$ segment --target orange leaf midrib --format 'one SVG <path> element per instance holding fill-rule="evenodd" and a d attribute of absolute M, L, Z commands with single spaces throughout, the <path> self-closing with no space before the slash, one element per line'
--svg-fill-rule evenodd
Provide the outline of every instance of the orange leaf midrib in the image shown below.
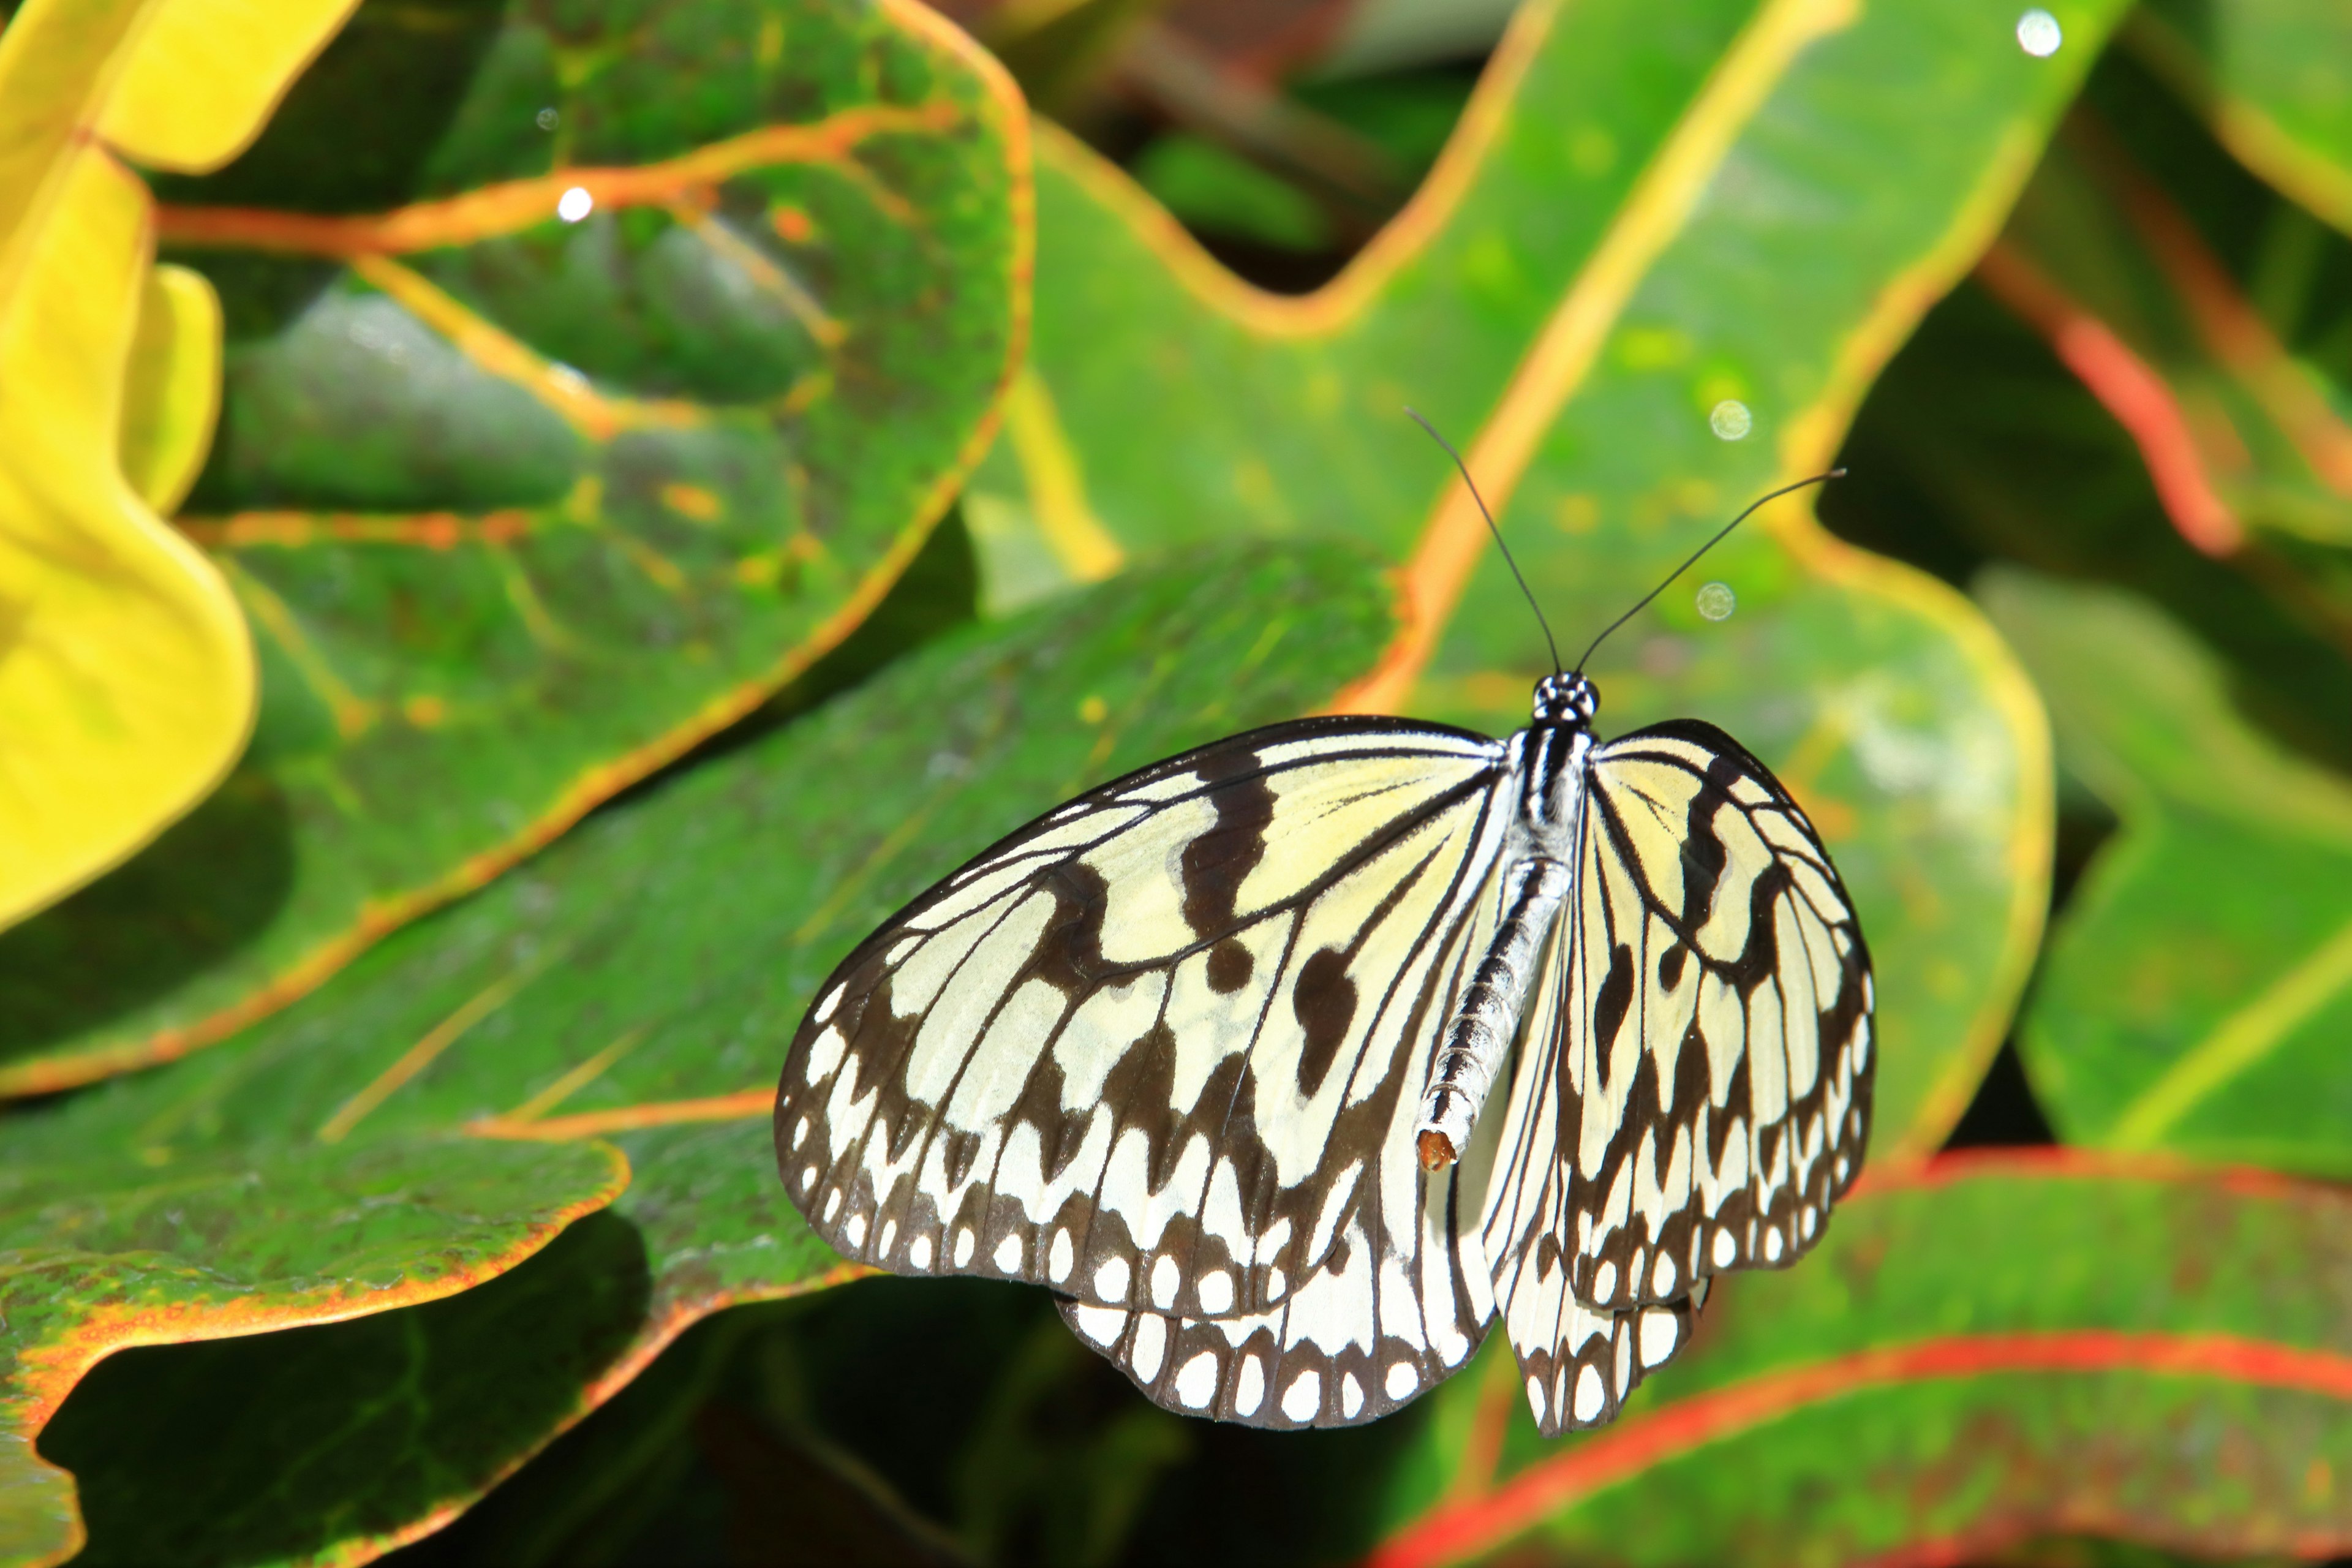
<path fill-rule="evenodd" d="M 814 124 L 768 126 L 696 149 L 675 158 L 635 166 L 577 167 L 482 186 L 456 196 L 414 204 L 373 215 L 329 216 L 251 207 L 161 205 L 157 212 L 159 239 L 175 246 L 335 257 L 389 256 L 464 245 L 527 229 L 552 219 L 559 198 L 573 187 L 584 189 L 600 206 L 625 206 L 668 203 L 763 166 L 843 161 L 862 142 L 883 134 L 943 131 L 953 127 L 967 112 L 961 105 L 944 100 L 917 106 L 871 105 L 841 110 Z"/>

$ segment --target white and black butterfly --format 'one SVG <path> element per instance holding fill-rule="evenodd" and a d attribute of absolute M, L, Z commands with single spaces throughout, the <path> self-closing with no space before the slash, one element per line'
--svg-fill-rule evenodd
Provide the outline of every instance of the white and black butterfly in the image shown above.
<path fill-rule="evenodd" d="M 1873 984 L 1864 939 L 1837 873 L 1803 813 L 1757 759 L 1718 729 L 1687 719 L 1599 742 L 1593 684 L 1575 671 L 1537 684 L 1530 726 L 1504 742 L 1447 726 L 1363 716 L 1301 719 L 1216 742 L 1087 793 L 1001 840 L 887 921 L 826 980 L 788 1052 L 774 1121 L 783 1184 L 816 1231 L 846 1258 L 903 1274 L 983 1274 L 1049 1286 L 1073 1328 L 1169 1409 L 1276 1428 L 1352 1425 L 1395 1410 L 1464 1364 L 1499 1315 L 1544 1434 L 1606 1423 L 1638 1381 L 1684 1345 L 1710 1276 L 1801 1256 L 1858 1174 L 1871 1112 Z"/>

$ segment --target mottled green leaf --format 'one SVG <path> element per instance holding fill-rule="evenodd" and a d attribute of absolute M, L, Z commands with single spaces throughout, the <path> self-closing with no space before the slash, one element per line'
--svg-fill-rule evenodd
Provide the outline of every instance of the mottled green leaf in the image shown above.
<path fill-rule="evenodd" d="M 1037 344 L 967 504 L 1000 604 L 1113 570 L 1126 554 L 1233 532 L 1354 534 L 1402 560 L 1418 621 L 1381 679 L 1352 701 L 1503 731 L 1524 721 L 1528 688 L 1550 657 L 1445 458 L 1402 416 L 1411 402 L 1465 447 L 1570 658 L 1748 498 L 1831 461 L 1852 408 L 1889 353 L 1989 237 L 2116 9 L 2105 4 L 2061 7 L 2067 47 L 2049 60 L 2024 55 L 2006 17 L 1969 1 L 1858 8 L 1806 0 L 1676 5 L 1607 0 L 1524 7 L 1427 184 L 1337 280 L 1303 299 L 1266 297 L 1224 274 L 1115 171 L 1058 135 L 1041 140 Z M 1958 1116 L 2004 1027 L 2043 914 L 2049 814 L 2042 718 L 2022 677 L 1969 609 L 1916 574 L 1830 545 L 1790 500 L 1708 564 L 1742 606 L 1727 625 L 1702 620 L 1686 581 L 1595 659 L 1611 729 L 1683 712 L 1722 722 L 1780 772 L 1822 828 L 1856 897 L 1880 973 L 1885 1152 L 1931 1148 Z"/>
<path fill-rule="evenodd" d="M 2242 554 L 2251 531 L 2341 547 L 2352 543 L 2352 422 L 2344 416 L 2352 348 L 2343 338 L 2344 312 L 2326 279 L 2352 255 L 2352 246 L 2219 160 L 2203 133 L 2129 70 L 2108 69 L 2049 153 L 1979 278 L 1999 300 L 2038 333 L 2136 443 L 2164 511 L 2185 540 L 2210 555 Z"/>
<path fill-rule="evenodd" d="M 90 1536 L 79 1564 L 235 1564 L 355 1557 L 439 1522 L 510 1468 L 516 1453 L 583 1408 L 586 1390 L 616 1370 L 646 1301 L 649 1282 L 643 1243 L 630 1226 L 606 1214 L 585 1217 L 530 1261 L 463 1294 L 397 1312 L 198 1345 L 134 1350 L 102 1363 L 73 1394 L 39 1440 L 43 1456 L 75 1474 Z"/>
<path fill-rule="evenodd" d="M 163 182 L 165 246 L 216 285 L 227 310 L 226 388 L 215 447 L 183 523 L 229 573 L 263 647 L 264 710 L 250 757 L 213 802 L 106 882 L 0 942 L 0 1090 L 51 1089 L 204 1045 L 305 991 L 392 927 L 500 870 L 608 795 L 746 711 L 857 624 L 922 541 L 974 453 L 1019 339 L 1027 237 L 1024 113 L 1002 73 L 932 15 L 904 0 L 684 0 L 554 7 L 382 0 L 362 7 L 247 154 L 215 177 Z"/>
<path fill-rule="evenodd" d="M 2352 247 L 2248 175 L 2129 55 L 2109 55 L 2088 83 L 2082 105 L 1974 282 L 1937 308 L 1874 388 L 1845 449 L 1852 475 L 1823 504 L 1845 537 L 1905 555 L 1963 584 L 1990 558 L 2128 588 L 2159 604 L 2228 662 L 2238 698 L 2252 717 L 2309 753 L 2352 766 L 2352 552 L 2323 542 L 2342 530 L 2352 425 L 2329 406 L 2352 382 L 2352 301 L 2326 280 L 2352 263 Z"/>
<path fill-rule="evenodd" d="M 2102 850 L 2053 932 L 2020 1040 L 2038 1099 L 2067 1141 L 2125 1149 L 2161 1148 L 2336 1174 L 2352 1171 L 2352 1069 L 2342 1047 L 2352 1027 L 2352 784 L 2287 751 L 2248 721 L 2231 700 L 2224 670 L 2205 648 L 2143 601 L 2009 571 L 1987 578 L 1979 597 L 2033 672 L 2053 715 L 2063 763 L 2116 812 L 2122 827 Z"/>
<path fill-rule="evenodd" d="M 157 1142 L 173 1134 L 151 1120 L 120 1124 L 107 1145 L 67 1138 L 12 1144 L 0 1171 L 0 1560 L 54 1563 L 71 1553 L 81 1534 L 72 1479 L 31 1455 L 32 1437 L 91 1367 L 123 1347 L 257 1334 L 263 1330 L 373 1314 L 458 1293 L 541 1249 L 572 1218 L 608 1203 L 627 1182 L 627 1168 L 608 1144 L 515 1145 L 429 1134 L 392 1137 L 348 1150 L 286 1139 L 178 1152 Z M 216 1429 L 224 1410 L 216 1398 L 197 1413 Z M 127 1440 L 142 1423 L 117 1421 L 113 1436 Z M 280 1412 L 266 1403 L 252 1411 L 265 1424 Z"/>
<path fill-rule="evenodd" d="M 343 1437 L 282 1504 L 212 1540 L 217 1560 L 245 1560 L 299 1538 L 356 1552 L 475 1494 L 700 1315 L 733 1301 L 788 1294 L 843 1278 L 847 1268 L 802 1224 L 777 1182 L 768 1119 L 789 1037 L 824 974 L 881 918 L 971 853 L 1085 785 L 1221 734 L 1314 709 L 1370 666 L 1394 631 L 1391 584 L 1367 552 L 1327 542 L 1228 549 L 948 640 L 812 714 L 604 814 L 462 904 L 392 936 L 320 991 L 231 1041 L 159 1071 L 99 1086 L 15 1123 L 0 1170 L 72 1158 L 100 1171 L 175 1169 L 298 1142 L 318 1170 L 415 1139 L 472 1133 L 455 1146 L 519 1162 L 585 1158 L 576 1141 L 607 1139 L 625 1152 L 634 1176 L 616 1215 L 645 1272 L 635 1295 L 589 1292 L 544 1321 L 511 1410 L 497 1400 L 480 1435 L 421 1394 L 417 1422 Z M 455 1400 L 487 1399 L 508 1344 L 507 1309 L 483 1305 L 482 1342 L 463 1343 L 471 1295 L 435 1318 L 433 1364 Z M 205 1500 L 242 1497 L 248 1460 L 228 1460 L 168 1510 L 147 1494 L 184 1485 L 158 1446 L 153 1464 L 105 1457 L 126 1513 L 204 1523 Z M 309 1397 L 326 1411 L 371 1408 L 398 1384 L 372 1351 L 343 1375 L 322 1351 Z M 326 1440 L 291 1417 L 286 1433 L 250 1439 L 272 1454 Z M 132 1517 L 120 1554 L 135 1558 L 155 1539 Z M 272 1231 L 299 1224 L 298 1213 L 271 1213 Z M 436 1457 L 444 1441 L 465 1447 L 464 1462 Z M 190 1372 L 189 1389 L 230 1374 Z"/>
<path fill-rule="evenodd" d="M 2352 234 L 2352 15 L 2331 0 L 2153 0 L 2135 16 L 2129 37 L 2146 59 L 2205 104 L 2218 132 L 2241 159 L 2313 211 Z"/>
<path fill-rule="evenodd" d="M 1728 1283 L 1689 1352 L 1650 1380 L 1615 1427 L 1555 1446 L 1537 1438 L 1508 1373 L 1478 1386 L 1475 1368 L 1439 1393 L 1419 1494 L 1438 1503 L 1395 1532 L 1370 1561 L 1389 1568 L 1460 1561 L 1512 1542 L 1515 1560 L 1595 1564 L 1967 1563 L 2023 1539 L 2063 1532 L 2105 1535 L 2208 1556 L 2276 1552 L 2319 1557 L 2352 1547 L 2352 1204 L 2338 1191 L 2249 1173 L 2146 1173 L 2057 1153 L 1944 1159 L 1925 1178 L 1858 1194 L 1804 1267 Z M 1500 1453 L 1493 1478 L 1464 1471 L 1454 1456 Z"/>

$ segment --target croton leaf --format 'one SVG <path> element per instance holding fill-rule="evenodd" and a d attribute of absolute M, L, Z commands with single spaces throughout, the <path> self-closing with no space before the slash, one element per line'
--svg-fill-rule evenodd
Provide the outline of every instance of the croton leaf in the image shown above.
<path fill-rule="evenodd" d="M 2322 279 L 2352 260 L 2352 246 L 2253 179 L 2128 51 L 2105 58 L 2002 236 L 1968 285 L 1937 308 L 1874 389 L 1847 447 L 1853 478 L 1828 500 L 1842 531 L 1967 581 L 1990 555 L 2129 588 L 2160 605 L 2229 662 L 2239 700 L 2251 714 L 2314 755 L 2352 767 L 2352 426 L 2342 411 L 2352 315 Z"/>
<path fill-rule="evenodd" d="M 0 725 L 8 736 L 0 824 L 0 928 L 13 924 L 137 850 L 218 783 L 247 738 L 256 700 L 253 652 L 240 613 L 220 575 L 155 513 L 175 503 L 209 439 L 219 358 L 218 310 L 201 279 L 151 266 L 152 201 L 114 153 L 176 168 L 208 168 L 247 141 L 284 84 L 350 6 L 344 0 L 28 0 L 0 32 Z M 220 47 L 197 71 L 192 39 Z"/>
<path fill-rule="evenodd" d="M 853 694 L 602 815 L 465 903 L 393 936 L 315 994 L 219 1047 L 156 1072 L 100 1085 L 14 1123 L 1 1169 L 72 1160 L 147 1182 L 294 1144 L 322 1172 L 391 1141 L 460 1137 L 459 1148 L 579 1155 L 579 1140 L 608 1139 L 627 1153 L 634 1180 L 615 1209 L 646 1284 L 617 1295 L 567 1274 L 552 1254 L 532 1266 L 558 1281 L 470 1292 L 412 1331 L 437 1347 L 426 1407 L 495 1411 L 481 1436 L 457 1414 L 347 1431 L 336 1416 L 388 1396 L 408 1362 L 332 1345 L 402 1344 L 403 1329 L 346 1329 L 322 1351 L 292 1346 L 320 1430 L 259 1410 L 222 1447 L 252 1441 L 289 1467 L 267 1510 L 220 1509 L 262 1467 L 225 1459 L 210 1470 L 222 1492 L 178 1493 L 185 1473 L 159 1439 L 148 1468 L 110 1450 L 107 1496 L 138 1517 L 92 1529 L 131 1559 L 152 1550 L 166 1515 L 186 1539 L 174 1560 L 247 1558 L 268 1549 L 362 1553 L 449 1514 L 630 1374 L 695 1318 L 736 1300 L 787 1294 L 843 1278 L 845 1266 L 799 1221 L 775 1177 L 769 1120 L 784 1047 L 823 976 L 881 917 L 985 844 L 1083 786 L 1218 735 L 1310 710 L 1370 667 L 1394 633 L 1393 590 L 1375 558 L 1346 543 L 1245 546 L 1115 584 L 910 657 Z M 523 1396 L 496 1394 L 520 1308 L 569 1279 L 580 1299 L 535 1323 Z M 163 1379 L 190 1398 L 295 1374 L 256 1371 L 260 1351 L 210 1353 L 207 1373 Z M 136 1384 L 156 1430 L 226 1415 L 161 1413 L 152 1381 Z M 593 1273 L 607 1244 L 580 1243 L 580 1270 Z M 295 1464 L 311 1442 L 329 1446 L 336 1463 Z M 299 1228 L 299 1212 L 271 1211 L 270 1235 Z M 232 1216 L 218 1245 L 244 1244 Z"/>
<path fill-rule="evenodd" d="M 1028 225 L 1023 110 L 1001 70 L 912 0 L 689 0 L 560 7 L 383 0 L 362 7 L 245 154 L 214 177 L 164 181 L 161 229 L 173 254 L 214 280 L 226 303 L 228 342 L 220 435 L 182 526 L 224 570 L 261 639 L 263 709 L 250 756 L 213 801 L 131 865 L 0 944 L 0 1091 L 49 1089 L 183 1052 L 285 1003 L 421 909 L 485 881 L 614 792 L 741 714 L 857 625 L 920 544 L 976 451 L 1020 334 Z"/>
<path fill-rule="evenodd" d="M 1331 284 L 1303 299 L 1264 296 L 1226 275 L 1120 174 L 1064 136 L 1041 137 L 1038 316 L 1033 362 L 1008 409 L 1007 438 L 976 478 L 968 508 L 993 569 L 1016 593 L 1111 570 L 1131 552 L 1220 533 L 1342 531 L 1373 541 L 1406 565 L 1415 628 L 1353 703 L 1505 730 L 1524 722 L 1528 685 L 1552 657 L 1445 458 L 1405 420 L 1409 402 L 1462 444 L 1570 658 L 1749 497 L 1830 463 L 1854 404 L 1893 348 L 1990 237 L 2117 7 L 2061 7 L 2066 45 L 2051 59 L 2023 54 L 2006 20 L 1969 1 L 1864 9 L 1795 0 L 1678 5 L 1669 20 L 1641 0 L 1524 6 L 1431 177 L 1399 217 Z M 1594 659 L 1612 726 L 1689 712 L 1719 721 L 1776 767 L 1822 828 L 1855 895 L 1881 974 L 1885 1156 L 1932 1149 L 1964 1107 L 2015 1002 L 2044 913 L 2050 816 L 2044 722 L 2029 686 L 1979 617 L 1937 584 L 1828 542 L 1790 500 L 1709 563 L 1744 606 L 1726 626 L 1702 619 L 1686 582 Z M 1888 68 L 1894 59 L 1945 61 L 1936 72 Z"/>
<path fill-rule="evenodd" d="M 2243 551 L 2253 529 L 2339 547 L 2352 544 L 2352 427 L 2325 359 L 2297 353 L 2290 337 L 2312 314 L 2313 278 L 2284 279 L 2262 310 L 2204 232 L 2243 228 L 2246 194 L 2199 178 L 2197 151 L 2145 93 L 2130 94 L 2124 73 L 2109 72 L 2108 89 L 2074 112 L 1977 276 L 1994 297 L 2045 338 L 2057 356 L 2135 440 L 2165 512 L 2187 541 L 2206 553 L 2227 557 Z M 2301 210 L 2273 204 L 2251 267 L 2275 274 L 2299 251 L 2315 268 L 2325 235 Z M 2101 109 L 2141 110 L 2127 132 Z"/>
<path fill-rule="evenodd" d="M 181 1154 L 169 1148 L 171 1115 L 202 1109 L 157 1105 L 163 1115 L 109 1147 L 76 1148 L 70 1141 L 15 1152 L 0 1167 L 0 1250 L 10 1261 L 0 1299 L 0 1561 L 49 1563 L 72 1554 L 83 1538 L 71 1478 L 33 1454 L 33 1437 L 95 1363 L 123 1347 L 243 1336 L 292 1324 L 334 1321 L 452 1296 L 513 1266 L 544 1246 L 570 1221 L 611 1201 L 629 1179 L 626 1162 L 607 1143 L 517 1145 L 445 1136 L 394 1136 L 344 1149 L 292 1141 Z M 279 1412 L 246 1384 L 207 1403 L 204 1418 L 215 1424 L 241 1406 L 267 1422 Z M 148 1426 L 149 1411 L 110 1430 L 115 1437 Z"/>
<path fill-rule="evenodd" d="M 2153 0 L 2135 14 L 2128 36 L 2137 53 L 2205 108 L 2218 133 L 2240 159 L 2309 209 L 2352 235 L 2352 15 L 2325 0 Z"/>
<path fill-rule="evenodd" d="M 2037 1097 L 2067 1141 L 2125 1149 L 2164 1148 L 2340 1175 L 2352 1171 L 2345 1110 L 2352 1091 L 2342 1044 L 2352 1026 L 2352 783 L 2294 754 L 2249 721 L 2230 699 L 2225 669 L 2208 649 L 2142 600 L 2115 591 L 2067 585 L 2012 570 L 1987 577 L 1978 596 L 2033 672 L 2053 714 L 2062 760 L 2120 819 L 2053 932 L 2021 1040 Z"/>
<path fill-rule="evenodd" d="M 1516 1541 L 1515 1560 L 1621 1564 L 1958 1563 L 2027 1537 L 2063 1532 L 2103 1535 L 2206 1555 L 2271 1552 L 2318 1557 L 2352 1547 L 2352 1495 L 2339 1471 L 2352 1435 L 2351 1201 L 2341 1192 L 2250 1170 L 2203 1172 L 2052 1151 L 1941 1157 L 1914 1179 L 1866 1184 L 1803 1268 L 1739 1279 L 1723 1292 L 1689 1352 L 1650 1382 L 1614 1427 L 1558 1446 L 1538 1438 L 1508 1375 L 1442 1390 L 1422 1485 L 1433 1506 L 1394 1531 L 1370 1561 L 1389 1568 L 1461 1562 Z"/>

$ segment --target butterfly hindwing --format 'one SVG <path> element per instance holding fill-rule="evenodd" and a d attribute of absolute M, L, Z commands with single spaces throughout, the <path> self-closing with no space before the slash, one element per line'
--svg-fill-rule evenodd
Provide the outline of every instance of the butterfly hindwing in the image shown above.
<path fill-rule="evenodd" d="M 1694 1295 L 1612 1310 L 1580 1300 L 1573 1287 L 1578 1254 L 1574 1194 L 1579 1178 L 1562 1133 L 1573 1130 L 1562 1109 L 1573 1105 L 1577 1048 L 1586 1032 L 1575 1020 L 1590 1014 L 1592 987 L 1580 973 L 1586 948 L 1576 940 L 1578 908 L 1571 901 L 1545 943 L 1507 1073 L 1498 1075 L 1497 1091 L 1507 1086 L 1509 1100 L 1481 1119 L 1501 1131 L 1477 1233 L 1479 1256 L 1492 1270 L 1494 1295 L 1539 1430 L 1547 1436 L 1608 1423 L 1640 1380 L 1686 1344 L 1696 1308 Z"/>
<path fill-rule="evenodd" d="M 1681 720 L 1622 737 L 1596 751 L 1580 852 L 1580 907 L 1569 912 L 1578 947 L 1570 975 L 1563 1161 L 1578 1173 L 1562 1233 L 1571 1238 L 1571 1289 L 1591 1306 L 1614 1310 L 1681 1298 L 1696 1280 L 1729 1268 L 1788 1264 L 1818 1239 L 1831 1205 L 1858 1176 L 1868 1125 L 1873 1066 L 1869 956 L 1845 891 L 1805 816 L 1760 763 L 1714 726 Z"/>
<path fill-rule="evenodd" d="M 1472 917 L 1500 847 L 1496 743 L 1460 731 L 1382 720 L 1340 719 L 1284 724 L 1211 744 L 1088 793 L 996 845 L 902 911 L 846 959 L 821 990 L 788 1055 L 776 1112 L 777 1149 L 788 1188 L 822 1235 L 848 1258 L 906 1273 L 966 1272 L 1028 1279 L 1094 1306 L 1204 1319 L 1268 1311 L 1310 1278 L 1385 1185 L 1382 1139 L 1427 1068 L 1412 1048 L 1438 1026 L 1420 1014 L 1431 966 Z"/>

